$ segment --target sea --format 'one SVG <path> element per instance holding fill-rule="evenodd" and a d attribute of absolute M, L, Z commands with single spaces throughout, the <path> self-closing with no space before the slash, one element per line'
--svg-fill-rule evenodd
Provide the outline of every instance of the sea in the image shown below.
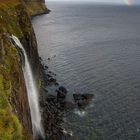
<path fill-rule="evenodd" d="M 66 128 L 70 131 L 73 136 L 73 140 L 140 140 L 140 6 L 114 5 L 109 5 L 84 2 L 86 3 L 78 2 L 48 2 L 47 5 L 51 11 L 49 14 L 35 17 L 32 21 L 37 38 L 39 54 L 43 61 L 49 68 L 53 72 L 56 74 L 56 78 L 60 85 L 62 85 L 68 89 L 67 100 L 73 101 L 72 95 L 75 93 L 82 94 L 94 94 L 95 98 L 83 113 L 76 110 L 66 112 L 64 116 L 65 124 Z"/>

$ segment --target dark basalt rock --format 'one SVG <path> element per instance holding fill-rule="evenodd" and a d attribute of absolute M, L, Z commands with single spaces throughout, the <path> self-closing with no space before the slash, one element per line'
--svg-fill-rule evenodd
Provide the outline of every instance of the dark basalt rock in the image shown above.
<path fill-rule="evenodd" d="M 57 100 L 55 96 L 53 95 L 48 95 L 47 100 L 49 102 L 51 102 L 55 104 L 57 103 Z"/>
<path fill-rule="evenodd" d="M 50 71 L 48 71 L 49 74 L 55 76 L 56 76 L 56 74 Z"/>
<path fill-rule="evenodd" d="M 75 102 L 79 102 L 81 100 L 91 100 L 95 97 L 94 96 L 93 94 L 73 94 L 73 95 Z"/>
<path fill-rule="evenodd" d="M 50 74 L 46 74 L 46 78 L 47 77 L 51 78 L 52 76 Z"/>
<path fill-rule="evenodd" d="M 84 109 L 88 106 L 95 96 L 92 94 L 73 94 L 74 100 L 80 109 Z"/>
<path fill-rule="evenodd" d="M 59 86 L 59 83 L 57 82 L 55 82 L 55 86 Z"/>
<path fill-rule="evenodd" d="M 61 86 L 59 87 L 59 91 L 63 92 L 63 93 L 67 94 L 67 89 L 65 87 Z"/>
<path fill-rule="evenodd" d="M 65 102 L 65 105 L 64 110 L 69 111 L 74 109 L 78 106 L 74 103 L 70 102 L 66 101 L 68 102 Z"/>
<path fill-rule="evenodd" d="M 56 90 L 57 94 L 57 99 L 65 99 L 66 95 L 67 94 L 58 90 Z"/>
<path fill-rule="evenodd" d="M 48 68 L 48 66 L 44 66 L 44 70 L 47 70 Z"/>
<path fill-rule="evenodd" d="M 84 101 L 79 101 L 77 104 L 80 110 L 84 110 L 89 104 L 89 101 L 87 100 L 82 100 Z"/>
<path fill-rule="evenodd" d="M 50 85 L 54 85 L 52 84 L 57 85 L 58 85 L 58 84 L 55 78 L 50 74 L 44 74 L 44 78 L 45 76 L 44 81 L 44 82 L 46 86 Z"/>
<path fill-rule="evenodd" d="M 52 77 L 51 76 L 48 80 L 50 81 L 48 82 L 55 83 L 56 83 L 56 79 Z"/>
<path fill-rule="evenodd" d="M 45 129 L 47 139 L 58 140 L 62 140 L 63 134 L 59 131 L 63 129 L 61 125 L 63 122 L 63 112 L 61 110 L 61 106 L 57 101 L 57 97 L 53 95 L 48 94 L 47 93 L 46 98 L 44 102 L 44 105 L 42 109 L 42 113 L 43 119 L 42 121 Z M 44 97 L 42 95 L 43 100 L 45 98 L 45 94 Z"/>
<path fill-rule="evenodd" d="M 62 85 L 61 88 L 60 86 L 58 90 L 56 90 L 57 94 L 57 99 L 61 100 L 62 98 L 62 100 L 66 98 L 67 91 Z"/>

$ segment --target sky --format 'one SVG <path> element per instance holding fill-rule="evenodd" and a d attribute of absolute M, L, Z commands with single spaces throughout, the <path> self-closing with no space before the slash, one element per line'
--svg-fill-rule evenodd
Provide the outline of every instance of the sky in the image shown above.
<path fill-rule="evenodd" d="M 122 4 L 131 5 L 136 4 L 140 4 L 140 0 L 45 0 L 48 1 L 72 1 L 77 2 L 75 1 L 84 2 L 89 1 L 93 2 L 104 3 L 115 3 Z"/>

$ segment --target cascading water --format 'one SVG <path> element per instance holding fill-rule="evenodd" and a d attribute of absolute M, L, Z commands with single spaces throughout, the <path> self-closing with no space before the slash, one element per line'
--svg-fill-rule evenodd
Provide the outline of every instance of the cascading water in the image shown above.
<path fill-rule="evenodd" d="M 18 38 L 16 36 L 12 35 L 11 38 L 13 42 L 14 40 L 14 45 L 20 49 L 21 49 L 22 52 L 24 56 L 24 62 L 25 60 L 24 64 L 25 63 L 23 67 L 22 67 L 24 75 L 25 82 L 27 91 L 29 104 L 31 113 L 31 118 L 32 122 L 33 132 L 34 138 L 39 135 L 43 138 L 44 138 L 44 134 L 43 129 L 41 123 L 41 117 L 39 107 L 38 93 L 35 82 L 34 81 L 34 80 L 31 68 L 29 62 L 26 52 Z"/>

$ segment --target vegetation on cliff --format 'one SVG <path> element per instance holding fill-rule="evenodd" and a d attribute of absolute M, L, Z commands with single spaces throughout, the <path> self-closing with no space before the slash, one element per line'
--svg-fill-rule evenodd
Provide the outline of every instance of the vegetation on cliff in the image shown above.
<path fill-rule="evenodd" d="M 14 99 L 13 99 L 16 92 L 15 90 L 20 90 L 20 85 L 22 81 L 17 77 L 21 72 L 21 69 L 19 69 L 19 65 L 17 52 L 15 48 L 12 47 L 6 36 L 0 36 L 1 40 L 1 45 L 0 50 L 1 48 L 0 55 L 0 139 L 5 140 L 9 140 L 22 139 L 22 128 L 20 123 L 19 120 L 16 115 L 18 115 L 15 109 L 17 108 L 15 107 L 14 109 L 11 105 Z M 18 84 L 16 86 L 16 88 L 14 84 Z M 17 76 L 15 76 L 16 74 Z"/>
<path fill-rule="evenodd" d="M 30 19 L 30 15 L 39 14 L 46 12 L 45 4 L 41 1 L 39 2 L 38 0 L 33 2 L 27 1 L 23 2 L 22 0 L 1 0 L 0 3 L 0 140 L 22 140 L 20 139 L 31 140 L 32 138 L 32 129 L 30 115 L 30 111 L 26 91 L 23 74 L 21 67 L 20 57 L 17 51 L 14 47 L 10 40 L 9 35 L 12 34 L 16 35 L 21 41 L 25 47 L 26 50 L 31 63 L 33 67 L 36 67 L 36 72 L 39 59 L 38 58 L 37 45 L 35 36 Z"/>
<path fill-rule="evenodd" d="M 32 15 L 38 15 L 44 13 L 48 13 L 49 11 L 49 9 L 47 9 L 45 4 L 44 0 L 24 0 L 25 3 L 28 11 L 30 15 L 34 16 Z"/>

